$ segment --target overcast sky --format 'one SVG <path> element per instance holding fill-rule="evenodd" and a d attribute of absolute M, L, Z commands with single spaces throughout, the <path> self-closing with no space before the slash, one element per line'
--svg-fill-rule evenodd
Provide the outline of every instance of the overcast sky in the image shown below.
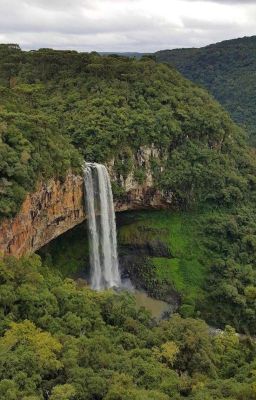
<path fill-rule="evenodd" d="M 0 0 L 0 43 L 19 43 L 23 49 L 36 49 L 42 47 L 73 49 L 84 51 L 134 51 L 149 52 L 162 49 L 182 47 L 197 47 L 223 40 L 238 37 L 256 35 L 256 1 L 244 0 L 206 0 L 202 1 L 192 0 Z"/>

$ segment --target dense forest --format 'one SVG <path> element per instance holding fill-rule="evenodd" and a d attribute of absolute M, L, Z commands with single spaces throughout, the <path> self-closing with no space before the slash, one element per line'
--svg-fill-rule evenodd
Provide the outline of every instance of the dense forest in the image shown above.
<path fill-rule="evenodd" d="M 148 257 L 142 267 L 139 278 L 147 290 L 158 297 L 162 295 L 161 288 L 164 284 L 180 293 L 181 300 L 179 314 L 157 324 L 144 309 L 137 309 L 132 295 L 125 292 L 94 292 L 83 283 L 69 278 L 72 259 L 61 250 L 62 259 L 42 260 L 36 255 L 18 260 L 8 257 L 0 260 L 0 397 L 9 400 L 147 400 L 187 399 L 202 400 L 256 400 L 255 374 L 256 294 L 256 167 L 254 150 L 248 147 L 245 133 L 207 92 L 186 79 L 172 67 L 158 63 L 149 55 L 137 60 L 116 55 L 102 56 L 96 53 L 82 53 L 46 49 L 24 52 L 16 45 L 0 45 L 0 219 L 16 215 L 26 193 L 35 187 L 36 182 L 53 176 L 64 177 L 68 170 L 80 173 L 83 160 L 105 163 L 114 159 L 115 174 L 126 177 L 133 166 L 133 156 L 141 147 L 154 145 L 159 151 L 159 160 L 152 160 L 151 165 L 155 187 L 173 194 L 173 210 L 157 214 L 141 214 L 137 220 L 119 230 L 119 243 L 128 246 L 157 237 L 169 248 L 170 255 L 165 258 Z M 224 329 L 224 333 L 214 335 L 207 324 Z M 145 170 L 134 171 L 139 183 L 144 181 Z M 114 195 L 122 197 L 122 191 L 113 185 Z M 248 336 L 237 336 L 235 330 Z M 63 249 L 69 250 L 66 242 Z"/>
<path fill-rule="evenodd" d="M 195 48 L 168 50 L 160 51 L 155 53 L 157 61 L 169 63 L 175 67 L 188 78 L 207 89 L 230 113 L 236 122 L 245 126 L 249 133 L 251 143 L 256 144 L 256 138 L 255 96 L 256 86 L 256 36 L 237 39 L 229 40 L 214 44 L 201 48 Z"/>
<path fill-rule="evenodd" d="M 198 400 L 227 399 L 252 400 L 256 398 L 255 378 L 256 344 L 248 339 L 239 339 L 232 327 L 227 327 L 222 335 L 210 335 L 209 328 L 203 321 L 189 318 L 184 319 L 177 315 L 156 325 L 145 311 L 136 309 L 133 297 L 125 292 L 118 294 L 110 291 L 96 292 L 69 279 L 64 279 L 58 274 L 42 265 L 37 255 L 18 261 L 10 257 L 0 262 L 0 310 L 1 314 L 0 335 L 0 398 L 7 400 L 40 400 L 44 399 L 57 400 L 85 400 L 89 399 L 120 400 L 174 400 L 189 399 Z"/>
<path fill-rule="evenodd" d="M 1 45 L 0 50 L 0 83 L 1 97 L 0 120 L 1 137 L 0 148 L 0 188 L 1 192 L 0 207 L 0 217 L 11 216 L 16 213 L 26 192 L 32 189 L 36 181 L 55 175 L 63 176 L 68 169 L 80 170 L 83 157 L 88 161 L 107 162 L 116 155 L 115 170 L 126 177 L 132 165 L 132 154 L 142 146 L 152 144 L 167 156 L 163 157 L 167 173 L 159 175 L 160 165 L 155 163 L 152 167 L 157 183 L 163 189 L 172 189 L 180 203 L 186 206 L 199 201 L 216 201 L 220 203 L 228 203 L 244 196 L 248 187 L 252 185 L 250 174 L 251 166 L 242 133 L 218 104 L 204 91 L 185 79 L 177 72 L 146 57 L 138 61 L 116 56 L 102 57 L 94 53 L 89 54 L 45 49 L 33 52 L 22 52 L 18 46 Z M 136 175 L 143 177 L 143 170 Z"/>

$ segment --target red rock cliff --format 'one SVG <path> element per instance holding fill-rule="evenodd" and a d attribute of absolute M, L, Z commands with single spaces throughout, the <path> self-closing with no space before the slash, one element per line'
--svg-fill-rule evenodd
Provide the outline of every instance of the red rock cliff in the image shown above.
<path fill-rule="evenodd" d="M 84 209 L 84 189 L 83 178 L 72 174 L 68 174 L 64 182 L 56 179 L 51 179 L 48 183 L 39 184 L 35 192 L 27 195 L 20 211 L 15 218 L 4 220 L 0 226 L 0 253 L 7 255 L 13 255 L 17 257 L 34 252 L 58 236 L 82 222 L 86 217 Z M 120 211 L 150 208 L 160 208 L 168 206 L 171 201 L 171 196 L 167 197 L 153 188 L 153 181 L 149 169 L 144 183 L 139 185 L 134 179 L 132 172 L 125 180 L 121 178 L 121 185 L 125 190 L 125 194 L 121 200 L 115 202 L 115 210 Z M 151 153 L 147 149 L 142 156 L 142 161 L 149 157 Z M 118 179 L 112 174 L 110 165 L 110 171 L 113 180 Z"/>
<path fill-rule="evenodd" d="M 20 256 L 35 251 L 54 238 L 83 221 L 85 217 L 83 205 L 83 178 L 76 176 L 69 174 L 64 182 L 52 179 L 46 184 L 40 184 L 34 193 L 28 194 L 22 206 L 20 211 L 15 218 L 4 220 L 0 227 L 0 253 Z"/>

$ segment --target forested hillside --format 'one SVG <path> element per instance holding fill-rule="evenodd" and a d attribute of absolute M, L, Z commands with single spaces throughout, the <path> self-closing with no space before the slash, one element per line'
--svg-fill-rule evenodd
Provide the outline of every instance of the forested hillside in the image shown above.
<path fill-rule="evenodd" d="M 48 49 L 23 53 L 17 45 L 0 45 L 0 127 L 1 131 L 0 154 L 0 216 L 12 216 L 17 212 L 26 192 L 33 189 L 36 181 L 55 175 L 63 176 L 69 168 L 79 171 L 83 160 L 105 162 L 115 157 L 115 171 L 126 177 L 132 165 L 132 154 L 141 146 L 153 144 L 165 156 L 152 166 L 156 185 L 164 189 L 173 191 L 180 207 L 188 207 L 201 201 L 216 202 L 220 204 L 232 203 L 247 196 L 247 189 L 252 186 L 251 164 L 242 133 L 218 104 L 204 91 L 185 79 L 176 71 L 145 57 L 139 61 L 117 56 L 102 57 L 95 53 L 79 53 L 72 51 L 56 51 Z M 160 175 L 160 165 L 164 159 L 166 173 Z M 141 169 L 136 175 L 143 180 L 145 170 Z"/>
<path fill-rule="evenodd" d="M 160 62 L 165 62 L 169 63 L 178 69 L 182 74 L 196 83 L 208 89 L 232 116 L 236 122 L 245 126 L 249 133 L 251 143 L 256 144 L 256 117 L 255 113 L 256 99 L 255 95 L 256 89 L 256 36 L 237 39 L 229 40 L 214 44 L 201 48 L 197 48 L 166 50 L 155 53 L 156 59 Z"/>
<path fill-rule="evenodd" d="M 255 375 L 256 352 L 254 336 L 256 331 L 256 168 L 254 151 L 247 146 L 245 133 L 207 92 L 189 81 L 173 68 L 155 62 L 150 56 L 137 60 L 122 57 L 44 49 L 25 53 L 16 45 L 0 45 L 0 218 L 14 216 L 26 194 L 35 187 L 36 182 L 53 176 L 64 177 L 69 169 L 80 173 L 83 160 L 105 163 L 114 159 L 115 173 L 126 178 L 132 167 L 133 156 L 141 146 L 154 146 L 158 151 L 159 159 L 150 160 L 155 187 L 172 194 L 172 210 L 149 214 L 143 213 L 119 230 L 118 239 L 121 245 L 132 246 L 158 238 L 167 250 L 168 257 L 149 257 L 138 272 L 140 280 L 148 289 L 161 294 L 161 285 L 167 284 L 178 292 L 181 299 L 180 314 L 158 324 L 143 310 L 136 308 L 133 296 L 123 291 L 92 292 L 83 282 L 69 279 L 73 266 L 73 257 L 84 267 L 84 253 L 80 253 L 81 247 L 88 253 L 85 235 L 77 233 L 78 239 L 64 239 L 62 245 L 52 244 L 55 258 L 42 260 L 36 255 L 18 260 L 0 257 L 0 399 L 13 400 L 179 400 L 184 398 L 196 400 L 252 400 L 256 398 Z M 200 318 L 213 325 L 225 329 L 221 335 L 209 334 L 209 327 Z M 139 183 L 144 184 L 145 172 L 142 166 L 134 173 Z M 121 188 L 113 187 L 115 196 L 123 196 Z M 234 329 L 249 336 L 239 338 Z"/>
<path fill-rule="evenodd" d="M 255 400 L 255 362 L 256 350 L 255 343 L 248 340 L 239 340 L 232 328 L 228 326 L 223 334 L 215 336 L 209 334 L 209 328 L 202 320 L 184 319 L 177 315 L 156 325 L 145 311 L 136 309 L 133 297 L 125 292 L 118 294 L 110 291 L 96 292 L 69 279 L 63 279 L 57 273 L 42 266 L 38 255 L 18 261 L 10 258 L 0 261 L 0 311 L 1 315 L 0 330 L 0 398 L 6 400 L 178 400 L 186 399 L 201 400 L 234 400 Z"/>

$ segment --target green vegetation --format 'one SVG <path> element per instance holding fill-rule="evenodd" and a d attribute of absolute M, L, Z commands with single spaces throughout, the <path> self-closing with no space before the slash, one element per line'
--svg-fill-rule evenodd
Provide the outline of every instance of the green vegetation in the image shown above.
<path fill-rule="evenodd" d="M 42 265 L 38 255 L 18 261 L 10 257 L 0 260 L 0 311 L 1 315 L 0 332 L 0 398 L 7 400 L 171 400 L 214 400 L 252 400 L 256 398 L 255 385 L 256 344 L 246 339 L 240 340 L 231 327 L 227 327 L 222 335 L 210 335 L 208 326 L 202 321 L 189 318 L 184 319 L 176 315 L 156 326 L 143 309 L 136 310 L 134 298 L 127 293 L 115 293 L 111 291 L 99 292 L 92 291 L 86 286 L 82 287 L 70 279 L 63 279 L 57 272 Z"/>
<path fill-rule="evenodd" d="M 204 304 L 204 310 L 203 315 L 210 323 L 215 324 L 217 320 L 219 326 L 224 326 L 228 321 L 241 332 L 250 332 L 255 335 L 256 331 L 256 309 L 255 305 L 256 271 L 255 265 L 256 253 L 255 240 L 256 234 L 255 211 L 255 205 L 248 204 L 233 211 L 217 212 L 203 220 L 204 226 L 203 230 L 205 236 L 203 242 L 207 249 L 211 260 L 211 270 L 206 283 L 206 288 L 208 293 L 207 300 Z"/>
<path fill-rule="evenodd" d="M 119 229 L 119 241 L 121 245 L 132 246 L 154 244 L 157 252 L 158 241 L 165 243 L 170 250 L 170 254 L 155 257 L 148 254 L 146 260 L 142 259 L 139 268 L 135 265 L 140 283 L 154 295 L 164 299 L 166 287 L 166 283 L 180 293 L 182 305 L 180 311 L 182 315 L 194 316 L 199 315 L 213 326 L 223 327 L 228 323 L 233 326 L 240 332 L 256 334 L 256 270 L 255 266 L 256 252 L 255 240 L 256 236 L 255 206 L 250 203 L 236 210 L 211 208 L 186 213 L 151 212 L 138 213 L 133 216 L 128 216 L 126 224 Z"/>
<path fill-rule="evenodd" d="M 255 265 L 256 253 L 255 239 L 256 235 L 255 207 L 249 203 L 239 209 L 221 209 L 205 208 L 201 210 L 186 212 L 149 211 L 145 212 L 127 213 L 122 216 L 123 222 L 118 230 L 118 241 L 122 252 L 130 254 L 131 248 L 135 249 L 133 260 L 128 268 L 136 284 L 149 292 L 152 296 L 164 300 L 170 299 L 177 291 L 181 297 L 180 313 L 185 316 L 199 316 L 214 326 L 224 328 L 226 324 L 232 325 L 240 332 L 256 335 L 256 309 L 255 305 L 256 297 L 256 269 Z M 40 251 L 44 261 L 51 269 L 57 268 L 63 276 L 76 276 L 77 271 L 87 279 L 89 261 L 85 227 L 82 225 L 57 239 Z M 137 247 L 147 249 L 147 255 L 136 254 Z M 160 247 L 163 242 L 164 248 Z"/>
<path fill-rule="evenodd" d="M 251 136 L 250 140 L 255 146 L 256 140 L 255 91 L 256 87 L 256 36 L 226 41 L 201 48 L 166 50 L 155 53 L 156 59 L 160 62 L 164 62 L 169 63 L 176 68 L 188 78 L 208 89 L 214 96 L 230 113 L 236 122 L 245 126 Z"/>
<path fill-rule="evenodd" d="M 174 287 L 182 296 L 183 300 L 191 302 L 199 301 L 200 297 L 207 274 L 209 266 L 209 261 L 204 253 L 205 249 L 200 242 L 200 226 L 199 224 L 200 212 L 182 212 L 176 213 L 164 211 L 154 211 L 152 212 L 142 212 L 131 215 L 129 224 L 129 215 L 127 215 L 127 222 L 118 230 L 118 238 L 121 246 L 136 246 L 151 243 L 152 247 L 156 247 L 156 252 L 158 252 L 158 242 L 164 243 L 169 248 L 169 256 L 147 256 L 147 261 L 155 273 L 155 277 L 158 281 L 159 291 L 164 283 Z"/>
<path fill-rule="evenodd" d="M 144 252 L 145 245 L 150 254 L 144 255 L 143 265 L 136 270 L 137 278 L 148 291 L 158 297 L 178 291 L 183 301 L 178 314 L 156 326 L 145 310 L 137 310 L 132 296 L 126 293 L 103 292 L 97 293 L 67 277 L 88 266 L 88 249 L 83 225 L 42 249 L 43 266 L 38 256 L 16 260 L 10 257 L 0 261 L 0 397 L 9 400 L 180 400 L 184 398 L 198 400 L 256 400 L 255 372 L 256 366 L 256 350 L 254 341 L 246 339 L 240 341 L 232 327 L 227 327 L 222 335 L 211 336 L 205 323 L 188 317 L 200 317 L 215 326 L 224 328 L 228 324 L 247 334 L 256 335 L 256 174 L 254 153 L 247 146 L 244 132 L 232 122 L 227 113 L 202 89 L 195 86 L 172 68 L 156 63 L 151 56 L 137 60 L 116 56 L 101 57 L 96 52 L 91 54 L 43 49 L 33 52 L 22 52 L 17 45 L 0 45 L 0 218 L 14 216 L 26 193 L 35 187 L 36 182 L 55 176 L 62 179 L 68 171 L 81 172 L 82 160 L 104 162 L 113 161 L 117 180 L 113 186 L 115 195 L 121 197 L 126 194 L 120 183 L 134 167 L 134 177 L 140 185 L 145 181 L 145 168 L 138 162 L 140 147 L 153 145 L 160 157 L 150 160 L 154 186 L 172 199 L 173 212 L 140 212 L 119 229 L 119 244 Z M 227 43 L 217 46 L 224 61 L 233 50 L 226 52 Z M 194 49 L 186 51 L 190 59 L 204 51 Z M 234 114 L 240 123 L 243 112 L 237 104 Z M 238 55 L 243 43 L 253 43 L 248 39 L 238 43 Z M 214 71 L 206 75 L 212 79 L 218 69 L 214 67 Z M 229 68 L 230 79 L 239 82 Z M 254 122 L 246 121 L 251 130 Z"/>
<path fill-rule="evenodd" d="M 77 273 L 84 273 L 85 277 L 88 277 L 89 273 L 89 245 L 87 237 L 87 228 L 86 224 L 80 224 L 80 225 L 60 236 L 46 245 L 38 251 L 44 262 L 49 268 L 58 270 L 63 277 L 69 277 L 76 276 Z"/>
<path fill-rule="evenodd" d="M 150 57 L 137 60 L 114 56 L 102 57 L 95 53 L 90 54 L 46 49 L 25 53 L 16 45 L 0 45 L 0 192 L 0 217 L 11 216 L 16 213 L 26 192 L 32 189 L 37 181 L 53 176 L 63 177 L 68 169 L 80 171 L 82 160 L 104 162 L 115 159 L 115 171 L 118 177 L 127 175 L 135 163 L 136 155 L 140 147 L 153 144 L 161 155 L 158 160 L 152 160 L 152 169 L 156 185 L 167 191 L 172 191 L 179 206 L 188 207 L 201 201 L 224 203 L 233 203 L 244 198 L 251 183 L 252 164 L 244 142 L 243 134 L 222 109 L 203 89 L 198 88 L 172 69 L 158 64 Z M 143 178 L 144 171 L 140 168 L 135 175 L 140 183 Z M 117 182 L 115 186 L 118 196 L 123 194 Z M 165 173 L 161 173 L 161 166 L 165 167 Z"/>
<path fill-rule="evenodd" d="M 201 302 L 205 301 L 204 285 L 210 270 L 210 263 L 207 257 L 207 250 L 200 238 L 200 212 L 175 213 L 166 211 L 148 211 L 146 212 L 138 212 L 126 213 L 121 216 L 122 222 L 118 230 L 118 241 L 121 255 L 127 246 L 129 255 L 132 247 L 152 245 L 152 254 L 140 259 L 140 255 L 135 255 L 137 263 L 131 272 L 131 276 L 138 274 L 137 285 L 144 288 L 154 296 L 166 301 L 166 290 L 173 288 L 181 295 L 182 304 L 193 305 L 192 315 L 196 315 L 196 311 L 200 309 Z M 86 224 L 82 224 L 54 240 L 38 252 L 48 267 L 56 269 L 65 277 L 83 277 L 88 280 L 89 272 L 89 260 Z M 158 246 L 164 244 L 169 250 L 169 256 L 160 256 Z M 156 286 L 152 287 L 152 281 L 158 282 Z"/>

